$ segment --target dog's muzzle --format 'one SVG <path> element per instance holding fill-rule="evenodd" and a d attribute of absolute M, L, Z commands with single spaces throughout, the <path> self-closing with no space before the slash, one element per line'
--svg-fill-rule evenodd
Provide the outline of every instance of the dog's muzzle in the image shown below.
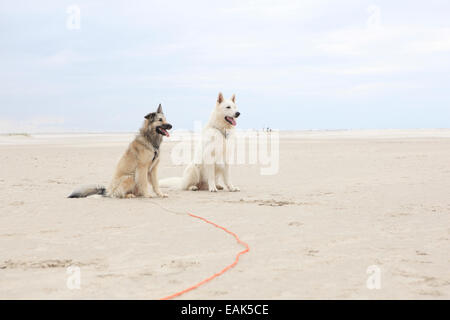
<path fill-rule="evenodd" d="M 240 112 L 236 112 L 234 115 L 234 117 L 230 116 L 226 116 L 225 119 L 225 121 L 232 125 L 232 126 L 236 126 L 236 121 L 234 120 L 240 116 Z"/>
<path fill-rule="evenodd" d="M 168 131 L 166 131 L 172 129 L 172 125 L 170 124 L 164 124 L 162 125 L 157 127 L 156 130 L 158 133 L 167 137 L 171 136 L 170 135 Z"/>

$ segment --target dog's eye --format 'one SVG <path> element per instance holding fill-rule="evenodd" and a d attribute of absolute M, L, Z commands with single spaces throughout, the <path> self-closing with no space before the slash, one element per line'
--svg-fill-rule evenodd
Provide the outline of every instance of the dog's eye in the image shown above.
<path fill-rule="evenodd" d="M 161 118 L 158 120 L 162 122 L 164 120 Z"/>
<path fill-rule="evenodd" d="M 229 109 L 232 107 L 228 106 L 225 108 Z"/>

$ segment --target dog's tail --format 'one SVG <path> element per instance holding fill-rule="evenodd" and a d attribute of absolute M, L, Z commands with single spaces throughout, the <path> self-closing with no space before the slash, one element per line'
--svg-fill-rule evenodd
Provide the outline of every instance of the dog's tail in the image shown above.
<path fill-rule="evenodd" d="M 181 189 L 182 178 L 180 177 L 170 177 L 172 178 L 168 178 L 160 180 L 159 181 L 159 186 L 162 187 L 173 188 L 177 189 Z"/>
<path fill-rule="evenodd" d="M 93 195 L 99 195 L 106 196 L 106 189 L 104 186 L 98 185 L 89 185 L 87 186 L 83 186 L 76 189 L 67 197 L 70 198 L 84 198 Z"/>

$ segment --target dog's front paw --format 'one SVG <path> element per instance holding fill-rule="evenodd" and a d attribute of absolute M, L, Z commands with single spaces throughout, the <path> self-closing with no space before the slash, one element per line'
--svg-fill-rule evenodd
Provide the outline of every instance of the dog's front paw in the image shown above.
<path fill-rule="evenodd" d="M 163 193 L 159 192 L 158 194 L 157 192 L 157 196 L 161 198 L 167 198 L 168 196 L 168 194 Z"/>
<path fill-rule="evenodd" d="M 230 186 L 229 189 L 230 192 L 239 192 L 240 190 L 240 188 L 234 186 Z"/>
<path fill-rule="evenodd" d="M 212 192 L 218 192 L 217 188 L 214 186 L 213 187 L 209 187 L 209 191 Z"/>

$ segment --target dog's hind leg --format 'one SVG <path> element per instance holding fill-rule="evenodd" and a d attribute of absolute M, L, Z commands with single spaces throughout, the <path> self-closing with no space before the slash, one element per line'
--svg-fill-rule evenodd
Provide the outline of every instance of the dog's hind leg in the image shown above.
<path fill-rule="evenodd" d="M 112 186 L 108 192 L 108 195 L 112 197 L 121 198 L 128 197 L 129 194 L 132 194 L 135 188 L 135 182 L 133 177 L 126 175 L 128 176 L 123 176 L 119 178 L 115 181 L 113 186 Z"/>
<path fill-rule="evenodd" d="M 196 168 L 194 164 L 192 164 L 187 167 L 186 168 L 184 172 L 181 184 L 181 189 L 184 190 L 188 190 L 195 191 L 199 190 L 200 174 L 199 170 Z"/>

